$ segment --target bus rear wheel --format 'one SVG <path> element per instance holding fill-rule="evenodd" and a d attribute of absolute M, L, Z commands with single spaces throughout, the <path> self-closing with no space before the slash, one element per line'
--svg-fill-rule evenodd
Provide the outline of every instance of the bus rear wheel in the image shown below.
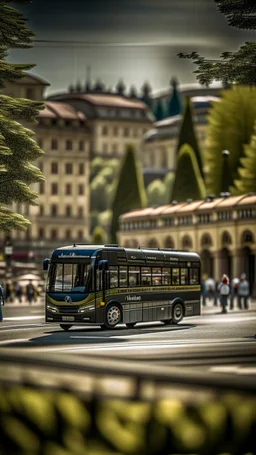
<path fill-rule="evenodd" d="M 111 304 L 107 307 L 105 317 L 105 327 L 109 329 L 114 328 L 117 324 L 121 322 L 122 317 L 121 308 L 118 303 L 115 303 Z"/>
<path fill-rule="evenodd" d="M 60 326 L 63 330 L 68 331 L 72 326 L 73 325 L 64 324 L 60 324 Z"/>
<path fill-rule="evenodd" d="M 178 324 L 182 320 L 184 315 L 184 311 L 182 303 L 179 302 L 174 305 L 172 315 L 172 323 L 174 324 Z"/>

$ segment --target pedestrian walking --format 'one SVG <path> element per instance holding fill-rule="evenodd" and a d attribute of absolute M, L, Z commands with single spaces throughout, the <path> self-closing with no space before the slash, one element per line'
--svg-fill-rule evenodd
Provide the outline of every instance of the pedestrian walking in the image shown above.
<path fill-rule="evenodd" d="M 250 293 L 250 288 L 248 280 L 246 279 L 246 275 L 244 272 L 241 276 L 238 288 L 238 303 L 239 309 L 242 309 L 242 300 L 244 309 L 248 310 L 248 300 Z"/>
<path fill-rule="evenodd" d="M 229 279 L 227 275 L 225 273 L 222 277 L 222 279 L 218 286 L 218 288 L 220 295 L 220 302 L 222 309 L 222 313 L 227 313 L 228 297 L 230 293 Z"/>
<path fill-rule="evenodd" d="M 22 303 L 22 289 L 19 283 L 15 283 L 14 285 L 15 297 L 18 299 L 19 303 Z"/>
<path fill-rule="evenodd" d="M 238 294 L 239 280 L 240 282 L 239 278 L 234 278 L 231 283 L 231 288 L 230 305 L 230 309 L 233 310 L 234 308 L 234 304 L 236 299 L 238 299 Z"/>
<path fill-rule="evenodd" d="M 33 298 L 34 300 L 34 287 L 32 283 L 32 281 L 31 279 L 29 283 L 26 287 L 26 296 L 27 300 L 31 305 Z"/>
<path fill-rule="evenodd" d="M 210 301 L 213 299 L 215 307 L 217 304 L 216 287 L 216 283 L 214 279 L 210 277 L 206 279 L 205 284 L 205 298 L 206 296 L 209 300 Z"/>
<path fill-rule="evenodd" d="M 4 304 L 4 292 L 2 287 L 0 283 L 0 321 L 1 323 L 3 319 L 2 312 L 2 307 Z"/>

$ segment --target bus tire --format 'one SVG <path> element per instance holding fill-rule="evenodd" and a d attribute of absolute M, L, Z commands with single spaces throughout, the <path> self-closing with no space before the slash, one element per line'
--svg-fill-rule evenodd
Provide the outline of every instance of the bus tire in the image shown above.
<path fill-rule="evenodd" d="M 60 324 L 60 326 L 63 330 L 68 331 L 72 326 L 73 325 L 64 324 Z"/>
<path fill-rule="evenodd" d="M 127 330 L 128 329 L 134 328 L 134 327 L 136 323 L 126 323 Z"/>
<path fill-rule="evenodd" d="M 180 302 L 178 302 L 174 304 L 172 312 L 172 322 L 173 324 L 177 324 L 182 321 L 184 314 L 184 308 L 182 303 Z"/>
<path fill-rule="evenodd" d="M 122 311 L 121 306 L 120 304 L 116 302 L 112 302 L 107 306 L 105 314 L 105 324 L 104 324 L 106 328 L 111 329 L 113 328 L 122 321 Z"/>

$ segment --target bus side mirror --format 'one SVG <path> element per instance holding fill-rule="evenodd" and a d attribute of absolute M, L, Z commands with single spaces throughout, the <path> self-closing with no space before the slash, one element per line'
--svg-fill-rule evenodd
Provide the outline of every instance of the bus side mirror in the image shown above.
<path fill-rule="evenodd" d="M 104 271 L 108 270 L 109 265 L 107 260 L 100 260 L 98 264 L 99 271 L 100 270 Z"/>
<path fill-rule="evenodd" d="M 44 259 L 43 262 L 43 271 L 47 271 L 50 263 L 50 259 L 46 258 L 48 259 Z"/>

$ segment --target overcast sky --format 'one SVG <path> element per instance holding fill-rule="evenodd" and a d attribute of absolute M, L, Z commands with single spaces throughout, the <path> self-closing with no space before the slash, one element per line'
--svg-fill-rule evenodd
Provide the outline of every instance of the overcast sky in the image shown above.
<path fill-rule="evenodd" d="M 171 78 L 176 76 L 181 84 L 195 81 L 194 66 L 190 61 L 177 59 L 177 52 L 197 51 L 209 58 L 218 57 L 222 51 L 234 50 L 245 41 L 254 41 L 256 37 L 255 31 L 251 32 L 240 31 L 228 26 L 225 17 L 219 13 L 213 0 L 59 0 L 33 0 L 31 4 L 22 7 L 29 26 L 36 34 L 36 39 L 41 40 L 77 41 L 91 43 L 88 48 L 82 44 L 63 43 L 59 44 L 36 44 L 32 50 L 12 51 L 9 59 L 14 62 L 36 63 L 37 67 L 32 71 L 52 84 L 47 93 L 66 90 L 69 84 L 79 80 L 83 83 L 86 77 L 86 67 L 91 66 L 92 80 L 101 79 L 108 87 L 115 86 L 117 80 L 122 78 L 128 87 L 134 84 L 138 90 L 146 79 L 155 91 L 167 87 Z"/>

